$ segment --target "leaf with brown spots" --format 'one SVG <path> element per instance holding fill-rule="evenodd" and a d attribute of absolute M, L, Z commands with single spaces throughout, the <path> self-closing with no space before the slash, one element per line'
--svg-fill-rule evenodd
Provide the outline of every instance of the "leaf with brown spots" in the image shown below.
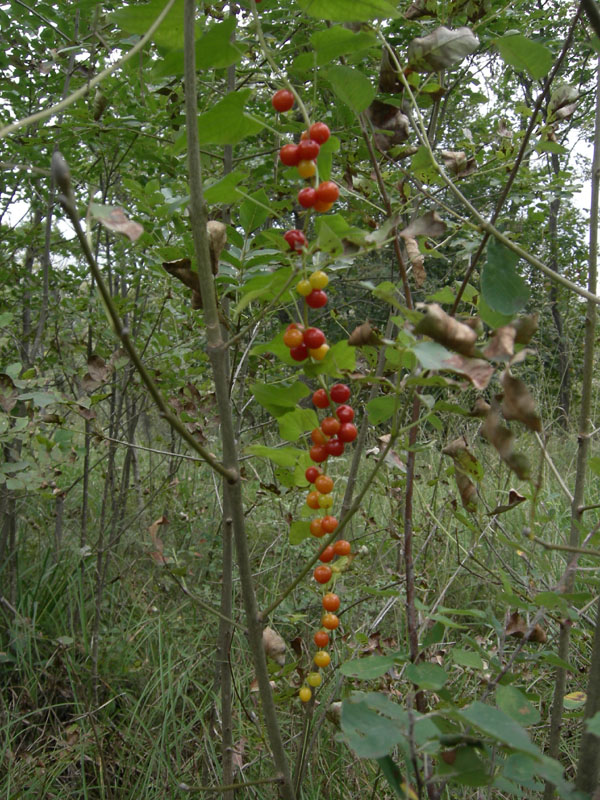
<path fill-rule="evenodd" d="M 126 235 L 133 243 L 143 234 L 144 230 L 142 225 L 129 219 L 122 208 L 118 207 L 101 205 L 102 204 L 91 203 L 89 207 L 90 213 L 93 218 L 99 221 L 103 226 L 109 230 Z"/>
<path fill-rule="evenodd" d="M 514 435 L 509 429 L 502 425 L 497 400 L 494 400 L 491 407 L 481 428 L 481 433 L 495 448 L 504 462 L 522 479 L 527 479 L 531 476 L 529 463 L 525 455 L 514 451 Z"/>
<path fill-rule="evenodd" d="M 471 327 L 460 322 L 446 313 L 438 303 L 418 304 L 418 309 L 425 308 L 425 314 L 415 327 L 415 332 L 429 337 L 435 341 L 465 356 L 472 356 L 474 352 L 477 334 Z"/>
<path fill-rule="evenodd" d="M 504 394 L 502 402 L 502 414 L 506 420 L 516 420 L 521 422 L 526 425 L 529 429 L 539 432 L 542 430 L 541 420 L 535 409 L 535 400 L 525 385 L 523 381 L 511 375 L 506 369 L 501 378 Z"/>

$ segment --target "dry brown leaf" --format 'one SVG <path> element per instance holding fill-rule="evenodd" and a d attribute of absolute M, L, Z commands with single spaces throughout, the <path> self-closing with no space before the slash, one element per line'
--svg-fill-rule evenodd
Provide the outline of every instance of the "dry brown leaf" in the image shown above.
<path fill-rule="evenodd" d="M 442 151 L 441 154 L 446 169 L 456 177 L 466 177 L 474 173 L 477 169 L 477 164 L 474 157 L 468 158 L 464 151 Z"/>
<path fill-rule="evenodd" d="M 411 237 L 404 237 L 405 248 L 410 262 L 413 268 L 413 274 L 415 279 L 415 283 L 418 288 L 422 286 L 426 279 L 426 272 L 424 266 L 425 257 L 420 251 L 418 243 L 416 239 Z"/>
<path fill-rule="evenodd" d="M 265 627 L 262 636 L 263 646 L 266 656 L 274 661 L 280 666 L 284 666 L 285 662 L 285 658 L 286 644 L 282 637 L 271 627 Z"/>
<path fill-rule="evenodd" d="M 505 629 L 506 636 L 510 636 L 521 639 L 526 636 L 529 626 L 524 619 L 520 616 L 518 612 L 513 612 L 510 616 Z M 540 625 L 537 623 L 527 637 L 528 641 L 539 643 L 543 643 L 547 641 L 547 635 Z"/>
<path fill-rule="evenodd" d="M 431 211 L 426 214 L 411 221 L 408 226 L 400 232 L 400 236 L 407 238 L 414 238 L 420 236 L 424 236 L 432 238 L 436 238 L 442 236 L 446 230 L 446 224 L 439 216 L 436 211 Z"/>
<path fill-rule="evenodd" d="M 90 203 L 90 214 L 96 219 L 100 221 L 103 226 L 109 230 L 126 235 L 133 243 L 143 234 L 144 230 L 142 225 L 128 218 L 125 212 L 122 208 L 118 207 L 105 206 L 100 204 Z"/>
<path fill-rule="evenodd" d="M 486 361 L 482 359 L 469 358 L 457 353 L 448 358 L 443 361 L 445 368 L 466 376 L 471 382 L 475 388 L 482 390 L 486 388 L 494 372 L 494 367 Z"/>
<path fill-rule="evenodd" d="M 244 757 L 247 740 L 244 736 L 234 744 L 232 751 L 232 765 L 234 769 L 241 772 L 244 765 Z"/>
<path fill-rule="evenodd" d="M 483 352 L 486 358 L 493 361 L 509 361 L 514 354 L 514 346 L 516 335 L 516 328 L 512 325 L 507 325 L 496 329 Z"/>
<path fill-rule="evenodd" d="M 428 336 L 435 341 L 465 356 L 470 356 L 474 353 L 477 334 L 471 327 L 460 322 L 447 314 L 437 302 L 432 304 L 418 304 L 419 309 L 425 307 L 426 313 L 414 328 L 417 333 Z"/>
<path fill-rule="evenodd" d="M 353 330 L 348 339 L 348 344 L 355 347 L 368 345 L 377 347 L 383 343 L 380 337 L 367 320 L 362 324 L 358 326 Z"/>
<path fill-rule="evenodd" d="M 368 109 L 367 114 L 375 130 L 374 137 L 374 143 L 379 150 L 386 152 L 395 146 L 403 143 L 409 138 L 410 130 L 409 118 L 397 107 L 375 99 Z"/>
<path fill-rule="evenodd" d="M 467 441 L 463 435 L 451 442 L 443 448 L 442 453 L 452 458 L 454 466 L 454 476 L 461 499 L 463 507 L 469 511 L 474 511 L 476 507 L 477 487 L 471 479 L 470 475 L 475 473 L 478 463 L 476 457 L 469 451 Z"/>
<path fill-rule="evenodd" d="M 227 239 L 227 232 L 225 224 L 216 220 L 211 220 L 207 222 L 207 230 L 212 271 L 214 276 L 218 274 L 220 256 L 225 246 Z"/>
<path fill-rule="evenodd" d="M 164 547 L 163 542 L 159 536 L 158 533 L 160 526 L 168 523 L 167 518 L 163 515 L 150 525 L 148 529 L 155 551 L 151 552 L 150 555 L 157 564 L 164 567 L 169 561 L 164 555 Z"/>
<path fill-rule="evenodd" d="M 514 435 L 509 429 L 502 425 L 499 410 L 498 402 L 495 399 L 490 409 L 481 428 L 481 433 L 495 448 L 504 462 L 516 473 L 519 478 L 527 480 L 530 476 L 530 467 L 527 459 L 523 454 L 514 452 Z"/>
<path fill-rule="evenodd" d="M 511 323 L 515 330 L 515 343 L 524 345 L 528 344 L 536 332 L 538 327 L 539 316 L 538 312 L 534 314 L 519 318 Z"/>
<path fill-rule="evenodd" d="M 96 355 L 92 355 L 87 361 L 88 370 L 92 380 L 96 381 L 100 383 L 107 381 L 110 376 L 112 371 L 111 366 L 104 361 L 104 359 Z"/>
<path fill-rule="evenodd" d="M 487 514 L 490 516 L 494 516 L 510 510 L 525 501 L 527 498 L 514 489 L 509 489 L 508 504 L 496 506 L 492 511 Z"/>
<path fill-rule="evenodd" d="M 483 397 L 477 397 L 470 412 L 470 416 L 480 418 L 485 418 L 491 407 Z"/>
<path fill-rule="evenodd" d="M 541 420 L 535 409 L 535 400 L 525 385 L 523 381 L 511 375 L 507 369 L 502 375 L 501 380 L 504 391 L 504 395 L 502 403 L 502 411 L 503 415 L 506 420 L 516 420 L 521 422 L 532 430 L 539 432 L 542 430 Z"/>

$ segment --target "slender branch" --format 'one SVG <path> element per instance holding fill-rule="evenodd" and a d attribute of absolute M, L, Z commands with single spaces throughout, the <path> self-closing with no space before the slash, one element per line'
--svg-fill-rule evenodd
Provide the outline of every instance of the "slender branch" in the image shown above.
<path fill-rule="evenodd" d="M 548 452 L 545 444 L 538 432 L 535 432 L 536 439 L 542 450 L 545 459 L 558 482 L 563 492 L 568 499 L 570 504 L 573 502 L 573 496 L 566 484 Z"/>
<path fill-rule="evenodd" d="M 238 789 L 242 789 L 246 787 L 277 783 L 282 784 L 284 780 L 280 776 L 278 777 L 258 779 L 253 781 L 233 783 L 214 787 L 208 786 L 188 787 L 184 790 L 187 792 L 207 792 L 224 793 Z"/>
<path fill-rule="evenodd" d="M 229 481 L 235 481 L 238 473 L 224 467 L 212 454 L 196 441 L 180 420 L 171 413 L 160 391 L 141 360 L 127 330 L 124 326 L 118 311 L 91 250 L 84 232 L 81 226 L 70 184 L 70 176 L 66 163 L 58 151 L 53 157 L 53 171 L 58 185 L 62 192 L 59 198 L 72 224 L 99 291 L 114 330 L 119 338 L 161 414 L 168 423 L 188 444 L 207 463 Z"/>
<path fill-rule="evenodd" d="M 172 580 L 177 584 L 183 593 L 197 605 L 205 611 L 225 622 L 230 626 L 234 626 L 243 631 L 245 630 L 244 626 L 240 623 L 234 620 L 209 604 L 206 603 L 188 590 L 186 586 L 171 572 L 167 569 L 167 573 Z"/>
<path fill-rule="evenodd" d="M 536 536 L 532 536 L 530 540 L 549 550 L 580 554 L 600 558 L 600 551 L 596 550 L 591 550 L 575 546 L 547 542 Z"/>
<path fill-rule="evenodd" d="M 191 455 L 169 451 L 165 451 L 157 449 L 110 437 L 104 434 L 94 434 L 99 436 L 104 440 L 110 441 L 131 448 L 144 451 L 175 458 L 179 458 L 196 462 L 201 462 L 205 460 Z"/>
<path fill-rule="evenodd" d="M 66 98 L 53 106 L 41 110 L 23 119 L 17 121 L 0 129 L 0 139 L 13 132 L 29 125 L 43 120 L 58 113 L 89 93 L 89 91 L 110 75 L 121 67 L 135 55 L 142 50 L 163 21 L 174 4 L 176 0 L 168 0 L 163 10 L 137 44 L 116 62 L 102 71 L 96 76 Z"/>
<path fill-rule="evenodd" d="M 203 306 L 207 340 L 207 349 L 212 368 L 217 404 L 221 426 L 221 438 L 224 463 L 236 477 L 232 482 L 223 482 L 223 504 L 231 521 L 241 585 L 241 591 L 248 629 L 247 634 L 259 688 L 264 720 L 273 760 L 282 782 L 280 792 L 283 800 L 296 800 L 288 763 L 279 726 L 262 639 L 262 625 L 258 612 L 248 542 L 245 529 L 245 512 L 238 466 L 238 452 L 233 422 L 228 369 L 228 361 L 222 357 L 221 349 L 223 340 L 211 265 L 206 225 L 207 216 L 204 198 L 197 118 L 198 101 L 197 96 L 195 42 L 195 22 L 196 0 L 184 0 L 184 77 L 187 148 L 190 196 L 190 219 Z"/>

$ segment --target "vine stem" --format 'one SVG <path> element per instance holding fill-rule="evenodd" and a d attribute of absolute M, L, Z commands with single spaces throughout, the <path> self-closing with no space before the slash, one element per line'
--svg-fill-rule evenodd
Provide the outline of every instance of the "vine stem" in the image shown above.
<path fill-rule="evenodd" d="M 235 481 L 223 481 L 223 504 L 227 511 L 227 524 L 231 525 L 235 546 L 241 586 L 241 591 L 248 629 L 248 639 L 258 684 L 266 730 L 276 771 L 281 777 L 281 795 L 286 800 L 296 800 L 288 763 L 278 722 L 262 640 L 262 625 L 259 617 L 246 532 L 241 482 L 239 477 L 237 444 L 235 438 L 227 361 L 222 356 L 221 350 L 223 339 L 211 266 L 207 229 L 207 213 L 204 198 L 197 118 L 198 114 L 195 47 L 195 0 L 184 0 L 184 71 L 185 105 L 190 196 L 190 219 L 204 313 L 208 353 L 212 368 L 217 404 L 221 425 L 221 436 L 224 465 L 236 476 Z"/>
<path fill-rule="evenodd" d="M 169 0 L 164 8 L 138 43 L 112 65 L 106 68 L 80 88 L 58 103 L 15 122 L 0 129 L 0 139 L 13 132 L 27 126 L 41 121 L 62 111 L 87 94 L 97 85 L 110 75 L 121 67 L 135 55 L 144 48 L 175 3 L 175 0 Z"/>

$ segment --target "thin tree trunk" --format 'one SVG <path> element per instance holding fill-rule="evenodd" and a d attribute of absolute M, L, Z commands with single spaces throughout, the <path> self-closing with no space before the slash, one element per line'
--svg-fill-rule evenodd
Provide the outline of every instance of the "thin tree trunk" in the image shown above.
<path fill-rule="evenodd" d="M 591 408 L 594 356 L 594 343 L 596 332 L 596 306 L 592 301 L 588 301 L 586 310 L 584 356 L 582 375 L 582 396 L 580 412 L 575 484 L 572 503 L 569 545 L 573 547 L 578 545 L 581 533 L 582 506 L 584 501 L 584 494 L 589 448 L 590 412 Z M 599 212 L 598 203 L 600 179 L 600 57 L 598 61 L 594 150 L 593 156 L 591 190 L 590 231 L 588 286 L 589 292 L 596 294 L 597 274 L 598 227 Z M 566 671 L 560 667 L 556 673 L 556 681 L 550 720 L 550 731 L 548 745 L 548 755 L 555 759 L 559 756 L 563 711 L 563 701 L 566 683 Z M 568 660 L 570 637 L 570 624 L 565 620 L 561 625 L 558 647 L 558 657 L 564 661 Z M 567 571 L 564 589 L 567 593 L 573 591 L 576 569 Z M 554 795 L 554 785 L 546 782 L 543 800 L 551 800 Z M 600 668 L 599 664 L 593 664 L 592 675 Z M 597 765 L 591 768 L 591 772 L 597 776 Z M 590 780 L 586 767 L 586 780 Z"/>

